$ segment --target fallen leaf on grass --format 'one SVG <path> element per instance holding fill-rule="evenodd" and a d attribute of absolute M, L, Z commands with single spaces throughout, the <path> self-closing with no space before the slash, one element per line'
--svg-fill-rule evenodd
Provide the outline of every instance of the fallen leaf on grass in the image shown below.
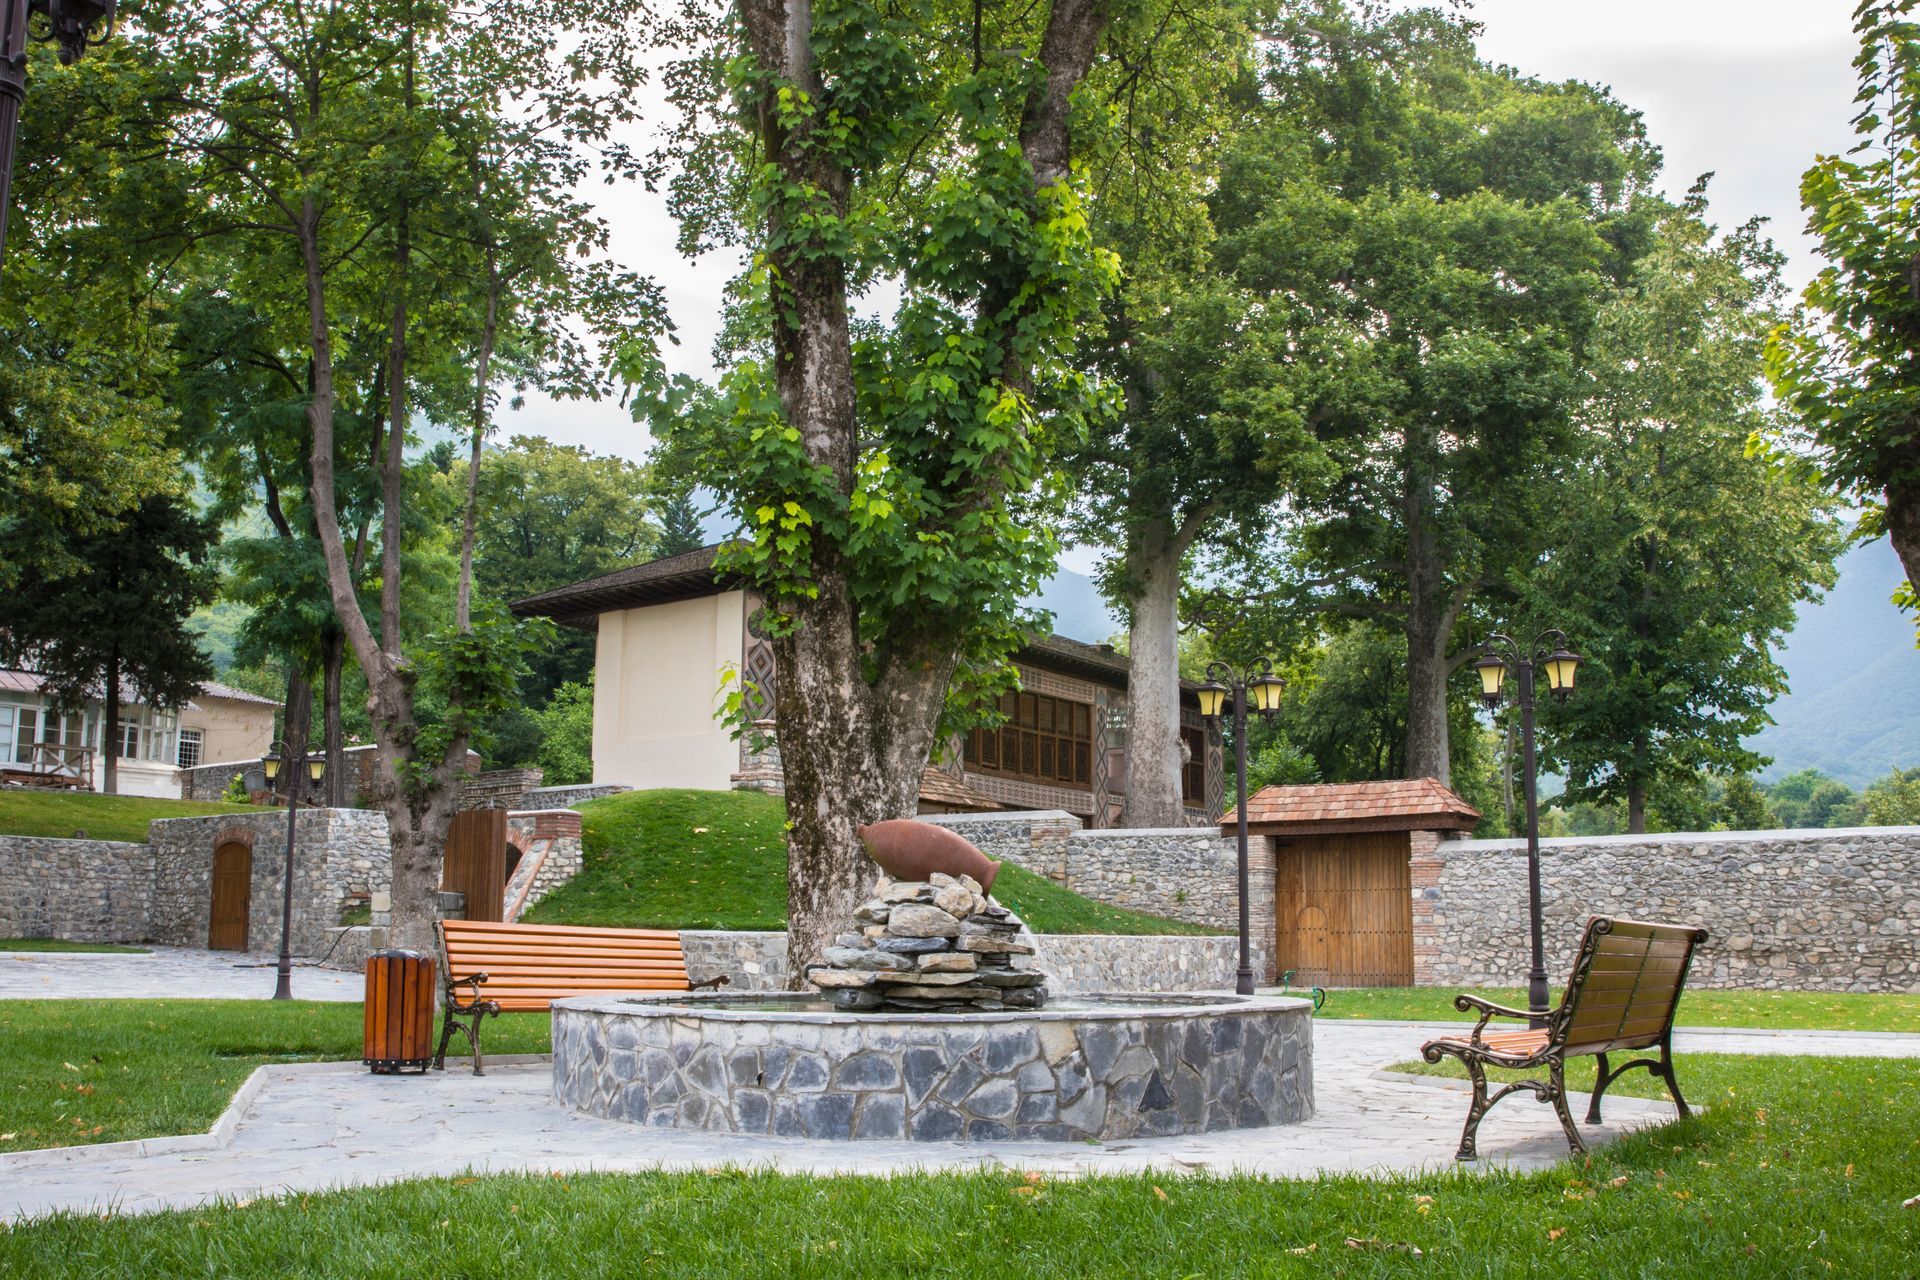
<path fill-rule="evenodd" d="M 1903 1207 L 1907 1209 L 1920 1209 L 1920 1195 L 1917 1195 L 1904 1202 Z"/>
<path fill-rule="evenodd" d="M 1626 1185 L 1630 1182 L 1630 1175 L 1626 1174 L 1622 1174 L 1610 1180 L 1609 1186 L 1616 1188 L 1622 1187 Z"/>
<path fill-rule="evenodd" d="M 1160 1186 L 1154 1185 L 1152 1190 L 1156 1198 L 1164 1202 L 1169 1198 L 1166 1192 Z"/>
<path fill-rule="evenodd" d="M 1291 1248 L 1287 1251 L 1293 1255 L 1309 1255 L 1316 1252 L 1319 1246 L 1317 1242 L 1313 1242 L 1306 1245 Z"/>
<path fill-rule="evenodd" d="M 1557 1241 L 1565 1235 L 1565 1228 L 1561 1227 L 1554 1227 L 1547 1232 L 1549 1241 Z"/>
<path fill-rule="evenodd" d="M 1414 1258 L 1424 1257 L 1423 1251 L 1410 1243 L 1397 1241 L 1393 1242 L 1384 1241 L 1377 1238 L 1363 1238 L 1347 1237 L 1344 1242 L 1348 1248 L 1368 1251 L 1405 1253 Z"/>
<path fill-rule="evenodd" d="M 453 1180 L 453 1185 L 458 1186 L 463 1186 L 475 1183 L 480 1179 L 473 1176 L 466 1176 Z"/>

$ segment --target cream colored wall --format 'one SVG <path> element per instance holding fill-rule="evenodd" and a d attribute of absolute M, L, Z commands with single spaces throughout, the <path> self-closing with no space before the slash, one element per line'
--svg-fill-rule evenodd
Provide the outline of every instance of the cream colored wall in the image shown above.
<path fill-rule="evenodd" d="M 739 767 L 738 746 L 715 716 L 723 700 L 722 669 L 741 662 L 745 596 L 739 591 L 719 595 L 606 613 L 598 618 L 593 733 L 593 781 L 597 784 L 622 784 L 638 788 L 677 787 L 724 790 Z"/>
<path fill-rule="evenodd" d="M 179 712 L 180 728 L 202 728 L 204 736 L 200 761 L 204 764 L 255 760 L 265 754 L 272 742 L 275 707 L 268 704 L 246 702 L 202 694 L 195 697 L 193 706 Z"/>

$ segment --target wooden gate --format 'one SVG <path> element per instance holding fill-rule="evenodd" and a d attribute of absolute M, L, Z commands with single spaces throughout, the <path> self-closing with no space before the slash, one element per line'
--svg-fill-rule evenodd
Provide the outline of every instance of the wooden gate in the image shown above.
<path fill-rule="evenodd" d="M 1398 832 L 1296 838 L 1280 843 L 1277 853 L 1276 914 L 1276 958 L 1279 971 L 1293 970 L 1294 986 L 1411 986 L 1413 981 L 1412 918 L 1408 835 Z"/>
<path fill-rule="evenodd" d="M 502 922 L 506 876 L 506 810 L 478 809 L 458 812 L 449 828 L 443 870 L 442 889 L 466 894 L 466 920 Z"/>
<path fill-rule="evenodd" d="M 214 852 L 208 948 L 214 950 L 245 950 L 248 942 L 251 882 L 251 847 L 247 843 L 230 840 L 217 845 Z"/>

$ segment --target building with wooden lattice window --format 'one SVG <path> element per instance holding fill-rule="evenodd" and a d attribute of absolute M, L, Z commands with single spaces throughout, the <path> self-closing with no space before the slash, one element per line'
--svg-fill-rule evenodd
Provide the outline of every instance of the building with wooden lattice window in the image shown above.
<path fill-rule="evenodd" d="M 512 605 L 519 616 L 541 616 L 596 634 L 593 782 L 637 787 L 748 788 L 779 792 L 782 785 L 771 699 L 777 679 L 771 642 L 754 625 L 761 602 L 754 592 L 714 570 L 714 547 L 645 563 L 539 594 Z M 1096 828 L 1118 824 L 1125 806 L 1128 660 L 1110 647 L 1036 635 L 1015 655 L 1021 688 L 1001 697 L 1002 726 L 976 730 L 947 743 L 922 780 L 922 813 L 1064 809 Z M 1193 822 L 1218 821 L 1224 769 L 1219 731 L 1202 721 L 1191 689 L 1182 689 L 1185 805 Z M 744 690 L 754 729 L 737 740 L 716 714 L 735 682 Z"/>

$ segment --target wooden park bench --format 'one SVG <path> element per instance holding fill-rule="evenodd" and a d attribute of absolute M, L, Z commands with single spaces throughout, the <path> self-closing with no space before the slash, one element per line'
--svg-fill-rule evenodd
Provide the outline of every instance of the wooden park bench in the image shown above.
<path fill-rule="evenodd" d="M 1543 1027 L 1486 1033 L 1487 1023 L 1496 1016 L 1532 1021 L 1530 1012 L 1500 1006 L 1466 993 L 1456 996 L 1454 1004 L 1461 1012 L 1481 1011 L 1471 1035 L 1439 1037 L 1422 1046 L 1424 1060 L 1437 1064 L 1444 1055 L 1459 1058 L 1472 1078 L 1472 1100 L 1456 1159 L 1475 1160 L 1477 1127 L 1488 1111 L 1509 1094 L 1524 1089 L 1553 1105 L 1574 1154 L 1586 1151 L 1567 1107 L 1564 1074 L 1566 1059 L 1586 1055 L 1597 1056 L 1597 1076 L 1585 1122 L 1598 1125 L 1603 1094 L 1615 1078 L 1635 1067 L 1644 1067 L 1664 1081 L 1681 1116 L 1690 1114 L 1675 1078 L 1671 1053 L 1672 1024 L 1694 951 L 1708 937 L 1706 929 L 1595 916 L 1589 920 L 1561 1004 L 1546 1015 Z M 1523 1070 L 1546 1067 L 1548 1080 L 1526 1079 L 1505 1085 L 1488 1096 L 1486 1066 Z M 1639 1057 L 1612 1068 L 1608 1054 L 1657 1048 L 1659 1057 Z"/>
<path fill-rule="evenodd" d="M 443 1070 L 447 1046 L 456 1030 L 466 1036 L 473 1051 L 474 1075 L 484 1074 L 480 1040 L 481 1020 L 505 1012 L 546 1010 L 554 999 L 597 992 L 680 991 L 726 984 L 726 975 L 690 984 L 680 935 L 674 931 L 531 925 L 445 919 L 439 925 L 445 993 L 443 1026 L 434 1066 Z"/>

